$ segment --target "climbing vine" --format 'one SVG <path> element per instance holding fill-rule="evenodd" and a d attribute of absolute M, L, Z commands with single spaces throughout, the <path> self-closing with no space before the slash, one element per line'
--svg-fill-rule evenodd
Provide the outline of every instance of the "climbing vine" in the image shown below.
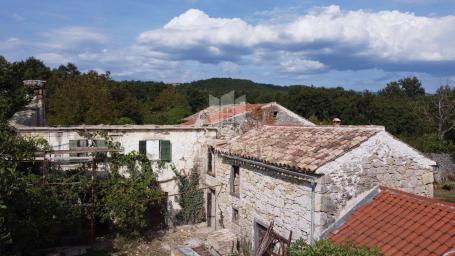
<path fill-rule="evenodd" d="M 203 222 L 205 219 L 204 204 L 204 200 L 203 191 L 199 190 L 199 175 L 197 169 L 193 169 L 189 176 L 187 175 L 179 173 L 174 169 L 174 171 L 177 178 L 177 182 L 179 190 L 179 195 L 176 199 L 182 208 L 176 216 L 177 224 L 193 224 Z"/>

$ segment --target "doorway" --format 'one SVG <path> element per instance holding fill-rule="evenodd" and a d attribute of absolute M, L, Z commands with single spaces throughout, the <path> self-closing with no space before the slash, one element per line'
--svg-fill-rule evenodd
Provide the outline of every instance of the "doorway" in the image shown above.
<path fill-rule="evenodd" d="M 216 221 L 215 194 L 215 190 L 211 189 L 210 188 L 207 194 L 207 226 L 210 227 L 215 227 Z"/>

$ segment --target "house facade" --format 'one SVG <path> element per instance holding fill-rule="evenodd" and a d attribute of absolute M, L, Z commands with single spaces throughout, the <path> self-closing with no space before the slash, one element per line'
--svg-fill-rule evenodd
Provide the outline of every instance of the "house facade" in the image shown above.
<path fill-rule="evenodd" d="M 103 132 L 112 139 L 113 142 L 117 142 L 120 146 L 121 153 L 127 154 L 134 151 L 144 154 L 153 162 L 159 162 L 164 163 L 164 167 L 158 172 L 158 180 L 162 189 L 170 195 L 176 194 L 179 192 L 173 167 L 180 173 L 189 174 L 192 170 L 201 171 L 205 166 L 207 155 L 208 141 L 217 137 L 217 129 L 208 127 L 202 128 L 165 125 L 106 125 L 86 126 L 82 125 L 80 126 L 50 127 L 39 127 L 17 126 L 15 127 L 21 136 L 41 138 L 45 139 L 53 150 L 57 152 L 64 150 L 75 150 L 97 145 L 90 145 L 91 141 L 83 134 L 89 132 Z M 47 160 L 51 163 L 59 164 L 62 169 L 69 169 L 74 168 L 83 162 L 91 159 L 91 157 L 85 154 L 63 153 L 52 153 L 47 156 Z M 174 209 L 180 209 L 180 207 L 175 201 L 175 197 L 169 197 L 169 201 Z M 103 138 L 100 137 L 95 140 L 104 146 Z M 101 172 L 103 168 L 99 168 Z"/>
<path fill-rule="evenodd" d="M 383 127 L 369 126 L 291 126 L 271 125 L 249 131 L 229 141 L 221 141 L 212 145 L 211 156 L 208 160 L 204 183 L 211 188 L 206 194 L 207 224 L 218 229 L 226 228 L 256 244 L 270 222 L 274 220 L 274 229 L 286 238 L 292 230 L 293 239 L 301 238 L 309 242 L 316 240 L 337 219 L 352 208 L 371 188 L 382 184 L 427 197 L 433 197 L 433 170 L 435 163 L 407 145 L 386 132 Z"/>

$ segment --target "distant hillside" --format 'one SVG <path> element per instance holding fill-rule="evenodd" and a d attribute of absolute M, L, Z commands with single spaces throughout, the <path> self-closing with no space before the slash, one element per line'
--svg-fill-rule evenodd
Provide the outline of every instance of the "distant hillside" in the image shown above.
<path fill-rule="evenodd" d="M 189 89 L 195 89 L 207 95 L 210 94 L 219 97 L 233 90 L 235 91 L 237 97 L 242 95 L 246 95 L 247 101 L 251 103 L 276 101 L 279 96 L 287 94 L 288 87 L 269 84 L 257 83 L 250 80 L 226 78 L 210 78 L 212 79 L 200 80 L 178 86 L 180 90 L 185 91 Z"/>

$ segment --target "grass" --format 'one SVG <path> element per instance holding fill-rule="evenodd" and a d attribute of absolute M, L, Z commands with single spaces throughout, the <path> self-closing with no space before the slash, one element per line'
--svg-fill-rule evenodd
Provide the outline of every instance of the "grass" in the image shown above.
<path fill-rule="evenodd" d="M 455 202 L 455 183 L 454 181 L 450 181 L 445 184 L 436 184 L 434 187 L 434 198 L 436 198 L 445 201 L 451 202 Z"/>

